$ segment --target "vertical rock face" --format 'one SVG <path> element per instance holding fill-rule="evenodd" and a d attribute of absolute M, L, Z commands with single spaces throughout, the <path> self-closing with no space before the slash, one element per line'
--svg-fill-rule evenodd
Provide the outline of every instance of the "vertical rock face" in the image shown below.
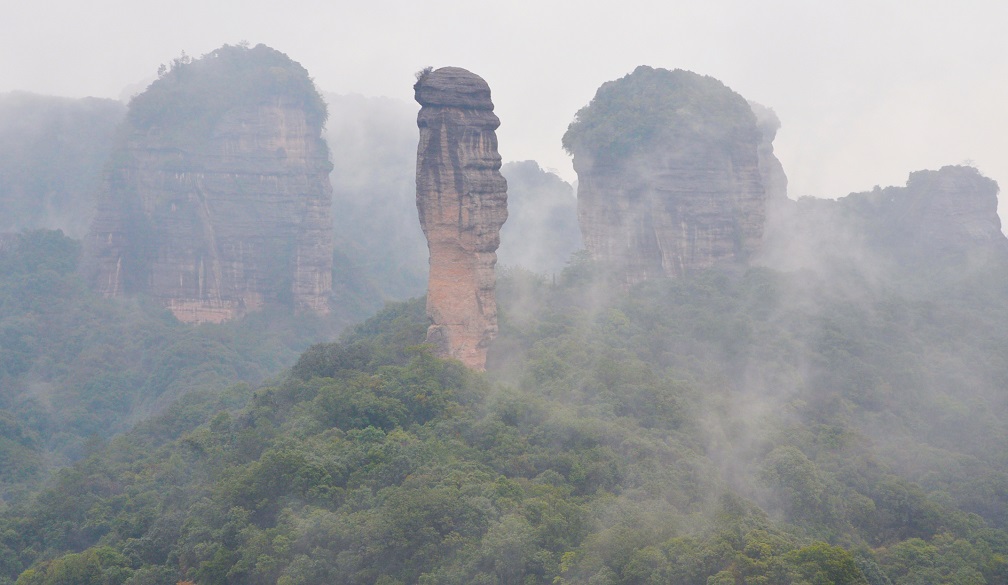
<path fill-rule="evenodd" d="M 188 322 L 221 322 L 273 302 L 319 313 L 328 312 L 333 247 L 330 214 L 331 198 L 328 153 L 320 134 L 326 111 L 305 70 L 281 53 L 261 45 L 251 49 L 226 46 L 195 62 L 176 62 L 176 66 L 131 103 L 121 145 L 114 155 L 86 245 L 94 285 L 109 297 L 140 291 L 160 300 L 178 319 Z"/>
<path fill-rule="evenodd" d="M 430 268 L 427 303 L 427 310 L 431 323 L 426 340 L 434 345 L 439 355 L 458 359 L 472 369 L 485 369 L 487 348 L 497 331 L 495 288 L 495 268 L 500 229 L 507 218 L 507 184 L 500 172 L 501 163 L 495 131 L 501 122 L 493 112 L 489 86 L 482 78 L 464 69 L 448 67 L 422 74 L 414 87 L 416 99 L 422 107 L 418 115 L 419 139 L 416 176 L 418 213 L 430 253 Z"/>
<path fill-rule="evenodd" d="M 905 186 L 876 187 L 873 191 L 852 194 L 833 200 L 807 197 L 788 202 L 778 210 L 777 220 L 769 224 L 764 263 L 775 268 L 787 270 L 805 269 L 822 270 L 852 265 L 862 272 L 882 275 L 909 268 L 952 266 L 967 268 L 982 266 L 989 262 L 1008 260 L 1008 241 L 1002 231 L 997 209 L 999 188 L 996 182 L 982 175 L 975 168 L 964 166 L 945 166 L 938 170 L 923 170 L 910 173 Z"/>
<path fill-rule="evenodd" d="M 772 109 L 757 103 L 750 101 L 749 104 L 756 118 L 761 137 L 757 152 L 759 169 L 768 205 L 776 205 L 788 200 L 787 189 L 788 180 L 782 165 L 774 153 L 773 142 L 780 127 L 780 120 Z"/>
<path fill-rule="evenodd" d="M 915 252 L 929 255 L 956 256 L 975 250 L 997 250 L 1003 253 L 1008 247 L 997 212 L 999 187 L 995 181 L 983 176 L 976 168 L 965 166 L 947 166 L 937 170 L 923 170 L 910 173 L 904 190 L 891 189 L 881 204 L 893 219 L 888 225 L 909 253 Z M 881 232 L 887 227 L 879 226 Z"/>
<path fill-rule="evenodd" d="M 591 256 L 620 270 L 628 284 L 659 276 L 677 276 L 691 269 L 704 268 L 723 262 L 745 262 L 761 245 L 765 215 L 766 191 L 763 180 L 759 150 L 763 138 L 752 110 L 745 100 L 715 79 L 680 70 L 672 71 L 641 66 L 624 78 L 604 84 L 589 105 L 580 110 L 564 137 L 564 146 L 574 157 L 574 167 L 578 175 L 578 215 L 584 242 Z"/>

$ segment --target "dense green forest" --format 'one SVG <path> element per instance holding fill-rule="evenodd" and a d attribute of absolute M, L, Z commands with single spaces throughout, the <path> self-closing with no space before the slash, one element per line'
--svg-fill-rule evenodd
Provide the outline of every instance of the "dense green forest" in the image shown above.
<path fill-rule="evenodd" d="M 412 583 L 989 584 L 1008 582 L 1008 419 L 1004 389 L 1008 380 L 1008 269 L 992 265 L 974 273 L 934 268 L 925 279 L 896 274 L 882 284 L 849 272 L 708 271 L 625 289 L 608 281 L 604 269 L 577 255 L 557 280 L 511 268 L 499 279 L 500 331 L 484 375 L 433 357 L 422 344 L 427 324 L 422 299 L 392 305 L 332 343 L 313 344 L 283 374 L 255 383 L 298 345 L 268 315 L 225 326 L 181 327 L 156 310 L 95 299 L 81 289 L 71 269 L 76 243 L 55 233 L 22 235 L 22 255 L 4 257 L 3 311 L 4 403 L 2 458 L 8 496 L 0 517 L 0 583 L 37 584 Z M 32 485 L 63 432 L 87 439 L 42 486 Z M 49 382 L 64 408 L 48 411 L 28 372 L 59 371 Z M 113 416 L 122 405 L 163 405 L 131 420 Z M 145 315 L 141 326 L 116 328 L 125 315 Z"/>
<path fill-rule="evenodd" d="M 166 407 L 181 396 L 200 391 L 217 392 L 238 383 L 259 383 L 287 368 L 310 343 L 330 338 L 350 320 L 360 317 L 343 311 L 326 319 L 293 316 L 288 309 L 270 308 L 239 322 L 193 327 L 179 323 L 164 309 L 140 298 L 128 301 L 103 299 L 87 288 L 77 271 L 81 244 L 57 231 L 40 230 L 5 237 L 0 248 L 0 503 L 20 500 L 47 474 L 47 470 L 81 458 L 109 438 Z"/>

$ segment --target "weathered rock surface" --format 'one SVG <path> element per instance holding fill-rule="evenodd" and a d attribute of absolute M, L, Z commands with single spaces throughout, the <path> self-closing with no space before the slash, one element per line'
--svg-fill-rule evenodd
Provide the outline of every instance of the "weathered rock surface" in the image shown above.
<path fill-rule="evenodd" d="M 672 71 L 641 66 L 623 78 L 603 84 L 590 104 L 580 111 L 564 137 L 564 145 L 571 154 L 578 177 L 578 215 L 585 246 L 594 259 L 605 262 L 620 271 L 628 284 L 655 277 L 672 276 L 722 263 L 746 262 L 761 246 L 766 207 L 766 187 L 760 168 L 770 169 L 772 152 L 762 147 L 764 136 L 747 101 L 715 79 L 680 70 Z"/>
<path fill-rule="evenodd" d="M 862 272 L 875 271 L 880 278 L 890 271 L 925 265 L 981 266 L 990 260 L 1008 260 L 1008 240 L 1002 232 L 997 209 L 998 184 L 973 168 L 965 166 L 947 166 L 937 170 L 924 170 L 910 173 L 906 186 L 879 188 L 833 200 L 805 197 L 782 206 L 777 220 L 768 225 L 767 245 L 762 263 L 785 270 L 806 269 L 832 269 L 845 265 Z"/>
<path fill-rule="evenodd" d="M 875 203 L 880 213 L 873 214 L 873 238 L 884 244 L 888 240 L 895 240 L 904 253 L 923 253 L 929 255 L 956 255 L 976 249 L 1004 250 L 1008 242 L 1002 232 L 997 209 L 999 188 L 995 181 L 981 175 L 977 169 L 965 166 L 946 166 L 937 171 L 925 170 L 910 173 L 906 187 L 885 189 Z"/>
<path fill-rule="evenodd" d="M 500 172 L 501 163 L 495 131 L 500 123 L 493 110 L 489 86 L 482 78 L 461 68 L 446 67 L 421 75 L 414 87 L 416 100 L 422 105 L 418 115 L 419 137 L 416 176 L 416 200 L 421 226 L 427 239 L 430 256 L 427 313 L 432 322 L 426 337 L 439 355 L 458 359 L 470 368 L 481 370 L 485 368 L 487 348 L 497 331 L 495 288 L 495 268 L 500 229 L 507 218 L 507 184 Z"/>
<path fill-rule="evenodd" d="M 756 118 L 761 138 L 757 151 L 759 169 L 768 205 L 774 205 L 788 200 L 787 190 L 788 182 L 783 166 L 774 153 L 773 142 L 781 125 L 780 120 L 772 109 L 750 100 L 749 104 Z"/>
<path fill-rule="evenodd" d="M 108 297 L 143 291 L 163 303 L 178 319 L 188 322 L 220 322 L 257 309 L 267 303 L 277 303 L 308 311 L 327 313 L 333 253 L 328 151 L 320 135 L 325 109 L 304 69 L 279 52 L 261 45 L 251 49 L 226 46 L 200 60 L 179 64 L 131 103 L 123 140 L 114 156 L 86 245 L 93 283 Z"/>

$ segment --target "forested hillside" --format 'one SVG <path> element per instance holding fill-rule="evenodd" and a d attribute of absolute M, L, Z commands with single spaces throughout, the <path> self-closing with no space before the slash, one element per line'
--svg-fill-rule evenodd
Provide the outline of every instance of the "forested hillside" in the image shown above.
<path fill-rule="evenodd" d="M 296 317 L 287 310 L 272 307 L 238 322 L 193 327 L 177 322 L 167 311 L 140 297 L 129 301 L 103 299 L 87 288 L 77 271 L 81 244 L 60 232 L 42 230 L 7 236 L 0 243 L 0 503 L 20 500 L 51 467 L 67 464 L 98 448 L 105 439 L 126 430 L 190 392 L 210 392 L 217 394 L 235 383 L 258 383 L 290 366 L 310 343 L 329 338 L 358 315 L 350 305 L 327 319 Z"/>
<path fill-rule="evenodd" d="M 1004 583 L 1008 578 L 1005 381 L 1008 377 L 1007 271 L 998 265 L 970 274 L 935 271 L 926 279 L 867 283 L 855 273 L 703 272 L 626 289 L 609 283 L 600 267 L 577 257 L 555 283 L 515 268 L 499 282 L 500 330 L 484 376 L 430 356 L 421 343 L 427 324 L 421 299 L 389 307 L 337 342 L 311 346 L 287 373 L 259 387 L 220 385 L 184 396 L 159 415 L 92 449 L 75 465 L 60 472 L 37 496 L 6 506 L 0 526 L 0 583 L 400 583 L 870 583 Z"/>

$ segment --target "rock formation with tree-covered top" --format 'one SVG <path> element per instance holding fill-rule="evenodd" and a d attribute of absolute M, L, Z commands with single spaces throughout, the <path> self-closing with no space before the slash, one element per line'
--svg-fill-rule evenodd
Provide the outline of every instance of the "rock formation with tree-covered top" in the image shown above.
<path fill-rule="evenodd" d="M 421 72 L 415 85 L 415 99 L 422 105 L 418 115 L 419 137 L 416 174 L 418 211 L 421 225 L 428 242 L 430 261 L 427 309 L 431 324 L 426 337 L 439 355 L 458 359 L 471 368 L 481 370 L 485 367 L 487 348 L 497 332 L 495 289 L 495 268 L 500 229 L 507 218 L 507 184 L 500 172 L 501 164 L 495 131 L 500 123 L 493 110 L 489 86 L 482 78 L 462 68 L 447 67 Z"/>
<path fill-rule="evenodd" d="M 118 149 L 114 152 L 86 245 L 89 273 L 94 285 L 108 297 L 141 292 L 160 300 L 179 320 L 190 322 L 220 322 L 273 303 L 325 314 L 329 309 L 333 247 L 328 149 L 320 134 L 326 118 L 326 106 L 304 68 L 284 54 L 261 44 L 253 48 L 226 45 L 196 60 L 180 57 L 145 92 L 132 99 Z"/>
<path fill-rule="evenodd" d="M 686 271 L 728 262 L 744 262 L 760 248 L 765 218 L 766 190 L 761 172 L 760 148 L 764 136 L 747 101 L 716 79 L 681 70 L 672 71 L 641 66 L 625 77 L 602 85 L 591 102 L 580 110 L 562 139 L 564 147 L 571 154 L 578 177 L 578 215 L 585 246 L 593 258 L 613 266 L 629 284 L 660 276 L 678 276 Z"/>
<path fill-rule="evenodd" d="M 957 271 L 988 270 L 993 263 L 1008 263 L 1008 240 L 1002 231 L 1000 218 L 997 212 L 999 186 L 971 166 L 946 166 L 936 170 L 923 170 L 910 173 L 905 186 L 876 187 L 872 190 L 834 199 L 803 197 L 795 201 L 788 199 L 772 208 L 765 245 L 759 262 L 775 269 L 862 272 L 879 281 L 890 278 L 893 272 L 902 273 L 953 269 Z"/>

